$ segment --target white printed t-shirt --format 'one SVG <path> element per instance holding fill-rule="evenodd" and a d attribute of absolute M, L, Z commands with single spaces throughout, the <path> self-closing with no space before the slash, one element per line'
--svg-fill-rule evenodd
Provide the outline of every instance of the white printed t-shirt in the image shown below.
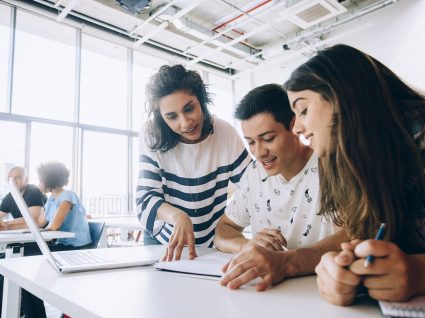
<path fill-rule="evenodd" d="M 291 249 L 308 246 L 334 233 L 332 223 L 327 221 L 325 217 L 317 215 L 320 205 L 318 163 L 317 157 L 313 154 L 303 169 L 289 181 L 280 175 L 268 176 L 260 162 L 254 161 L 248 166 L 240 182 L 240 188 L 235 193 L 232 199 L 226 208 L 225 212 L 228 218 L 239 226 L 245 227 L 251 226 L 253 235 L 265 228 L 280 229 L 288 243 L 287 247 Z"/>

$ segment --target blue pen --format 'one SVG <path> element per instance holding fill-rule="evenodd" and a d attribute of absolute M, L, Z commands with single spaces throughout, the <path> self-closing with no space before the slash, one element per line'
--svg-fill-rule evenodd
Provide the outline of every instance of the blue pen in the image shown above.
<path fill-rule="evenodd" d="M 382 240 L 384 236 L 386 225 L 386 223 L 381 223 L 381 224 L 377 233 L 375 237 L 375 240 Z M 372 264 L 374 260 L 374 256 L 372 255 L 368 255 L 364 263 L 364 267 L 366 268 L 371 264 Z"/>

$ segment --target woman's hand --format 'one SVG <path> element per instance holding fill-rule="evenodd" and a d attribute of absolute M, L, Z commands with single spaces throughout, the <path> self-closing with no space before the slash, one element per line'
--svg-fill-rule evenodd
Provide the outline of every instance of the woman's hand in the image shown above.
<path fill-rule="evenodd" d="M 397 301 L 405 301 L 413 295 L 425 292 L 425 255 L 407 255 L 395 244 L 390 242 L 374 240 L 366 240 L 356 246 L 354 250 L 355 256 L 360 258 L 350 265 L 350 270 L 357 275 L 364 275 L 363 284 L 368 290 L 370 296 L 378 300 Z M 365 259 L 368 255 L 373 255 L 376 259 L 367 267 L 364 266 Z"/>
<path fill-rule="evenodd" d="M 338 305 L 348 305 L 353 302 L 357 293 L 357 288 L 362 280 L 361 276 L 350 271 L 347 267 L 351 265 L 356 259 L 353 251 L 358 241 L 353 241 L 349 243 L 341 243 L 342 251 L 340 252 L 329 252 L 324 254 L 321 259 L 315 270 L 317 274 L 317 281 L 320 295 L 329 302 Z"/>
<path fill-rule="evenodd" d="M 174 214 L 173 219 L 173 232 L 169 240 L 168 245 L 165 256 L 163 257 L 162 261 L 168 261 L 177 260 L 181 259 L 182 250 L 186 244 L 188 246 L 189 254 L 189 259 L 193 259 L 197 257 L 195 249 L 195 239 L 193 229 L 193 225 L 190 218 L 187 214 L 182 211 L 179 211 Z"/>

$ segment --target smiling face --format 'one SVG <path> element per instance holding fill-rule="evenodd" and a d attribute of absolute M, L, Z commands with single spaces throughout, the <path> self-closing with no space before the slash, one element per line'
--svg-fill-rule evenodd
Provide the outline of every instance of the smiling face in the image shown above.
<path fill-rule="evenodd" d="M 202 130 L 204 122 L 204 115 L 199 101 L 197 97 L 188 93 L 187 91 L 177 91 L 161 98 L 159 102 L 159 108 L 161 115 L 165 122 L 170 128 L 172 131 L 181 136 L 180 140 L 185 143 L 196 143 L 202 139 Z"/>
<path fill-rule="evenodd" d="M 305 90 L 297 92 L 288 91 L 288 97 L 292 108 L 295 113 L 295 121 L 293 129 L 294 134 L 302 134 L 310 142 L 309 146 L 314 150 L 315 154 L 319 157 L 323 157 L 329 150 L 333 111 L 333 107 L 330 102 L 326 101 L 320 94 L 310 90 Z"/>
<path fill-rule="evenodd" d="M 299 144 L 298 137 L 292 134 L 292 132 L 288 131 L 282 123 L 276 121 L 272 114 L 268 113 L 260 113 L 246 120 L 243 120 L 241 124 L 244 136 L 248 143 L 250 151 L 261 163 L 270 176 L 282 174 L 285 169 L 293 164 L 294 158 L 296 157 Z"/>

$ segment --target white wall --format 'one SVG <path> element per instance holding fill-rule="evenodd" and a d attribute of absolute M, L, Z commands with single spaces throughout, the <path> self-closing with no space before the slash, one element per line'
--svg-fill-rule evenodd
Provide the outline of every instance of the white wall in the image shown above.
<path fill-rule="evenodd" d="M 370 14 L 358 20 L 348 23 L 337 32 L 341 34 L 334 42 L 329 44 L 342 43 L 353 46 L 373 56 L 385 64 L 410 84 L 425 91 L 425 0 L 400 0 L 393 5 Z M 303 56 L 288 63 L 283 60 L 274 62 L 236 80 L 236 103 L 247 92 L 252 88 L 267 83 L 283 83 L 288 78 L 291 71 L 297 66 L 306 60 Z"/>

